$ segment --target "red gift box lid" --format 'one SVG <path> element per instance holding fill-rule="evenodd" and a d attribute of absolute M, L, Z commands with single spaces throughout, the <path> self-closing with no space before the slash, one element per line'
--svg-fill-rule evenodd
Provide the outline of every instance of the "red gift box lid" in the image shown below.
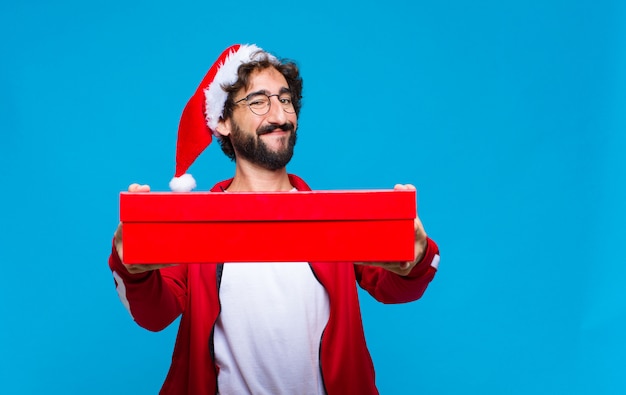
<path fill-rule="evenodd" d="M 174 193 L 168 192 L 134 193 L 124 192 L 120 193 L 120 221 L 125 222 L 181 222 L 226 221 L 272 221 L 361 220 L 392 219 L 413 219 L 416 215 L 415 191 L 395 190 L 359 190 L 357 191 L 306 191 L 253 193 L 245 192 L 229 192 L 225 193 L 205 192 Z"/>

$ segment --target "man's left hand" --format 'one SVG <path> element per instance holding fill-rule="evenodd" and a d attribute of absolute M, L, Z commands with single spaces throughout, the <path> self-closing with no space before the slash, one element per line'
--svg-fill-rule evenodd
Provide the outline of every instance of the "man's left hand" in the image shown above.
<path fill-rule="evenodd" d="M 416 264 L 420 262 L 424 255 L 427 245 L 427 235 L 421 222 L 418 216 L 414 220 L 415 239 L 414 256 L 414 260 L 407 262 L 356 262 L 356 264 L 364 265 L 377 266 L 383 267 L 385 269 L 402 276 L 408 275 Z M 398 184 L 394 186 L 394 190 L 416 190 L 415 186 L 408 184 Z"/>

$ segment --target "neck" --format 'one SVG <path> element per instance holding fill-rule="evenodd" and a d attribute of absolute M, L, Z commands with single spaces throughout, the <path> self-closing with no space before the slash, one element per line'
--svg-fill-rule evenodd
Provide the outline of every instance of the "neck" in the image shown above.
<path fill-rule="evenodd" d="M 289 191 L 293 188 L 289 180 L 287 172 L 285 167 L 277 170 L 269 170 L 247 162 L 238 158 L 236 162 L 236 168 L 235 175 L 232 182 L 229 186 L 227 190 L 233 192 L 266 192 Z"/>

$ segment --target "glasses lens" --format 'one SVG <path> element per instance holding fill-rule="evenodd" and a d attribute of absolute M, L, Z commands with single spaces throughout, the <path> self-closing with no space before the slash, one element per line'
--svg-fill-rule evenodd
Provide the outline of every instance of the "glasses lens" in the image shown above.
<path fill-rule="evenodd" d="M 290 94 L 283 94 L 279 96 L 279 100 L 285 112 L 292 113 L 296 112 L 295 111 L 293 104 L 292 98 Z"/>
<path fill-rule="evenodd" d="M 258 94 L 251 96 L 247 99 L 247 103 L 251 110 L 255 113 L 259 115 L 265 114 L 269 108 L 269 99 L 266 95 L 262 94 Z"/>

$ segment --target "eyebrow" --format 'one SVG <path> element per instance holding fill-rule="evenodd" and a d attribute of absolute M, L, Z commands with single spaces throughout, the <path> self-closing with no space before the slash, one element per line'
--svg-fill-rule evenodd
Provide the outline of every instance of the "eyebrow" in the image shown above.
<path fill-rule="evenodd" d="M 260 94 L 270 95 L 270 94 L 267 90 L 263 89 L 257 91 L 249 93 L 246 97 L 253 95 Z M 277 94 L 291 93 L 291 91 L 289 88 L 283 87 L 279 90 L 279 93 Z"/>

